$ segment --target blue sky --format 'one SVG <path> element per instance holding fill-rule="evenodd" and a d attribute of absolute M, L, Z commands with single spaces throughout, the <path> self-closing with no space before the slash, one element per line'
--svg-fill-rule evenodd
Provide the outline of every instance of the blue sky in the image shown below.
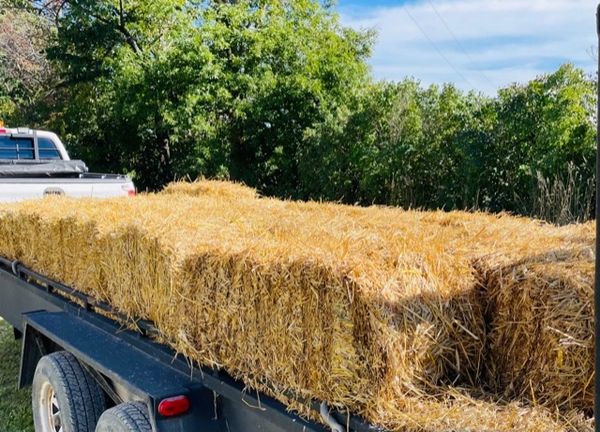
<path fill-rule="evenodd" d="M 595 0 L 338 0 L 337 7 L 344 24 L 359 29 L 375 29 L 378 34 L 373 56 L 370 61 L 373 74 L 377 79 L 400 80 L 407 76 L 417 78 L 424 84 L 452 82 L 464 90 L 474 89 L 489 94 L 495 94 L 496 90 L 513 82 L 524 82 L 544 73 L 555 71 L 561 63 L 570 62 L 590 73 L 596 72 Z"/>

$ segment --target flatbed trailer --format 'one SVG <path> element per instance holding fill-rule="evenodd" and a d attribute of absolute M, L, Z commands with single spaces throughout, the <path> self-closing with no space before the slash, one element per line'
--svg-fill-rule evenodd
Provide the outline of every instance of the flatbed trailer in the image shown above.
<path fill-rule="evenodd" d="M 50 279 L 17 262 L 0 258 L 0 316 L 13 326 L 16 337 L 22 339 L 21 360 L 18 384 L 20 388 L 32 385 L 32 403 L 36 432 L 175 432 L 234 432 L 238 431 L 293 432 L 318 432 L 333 431 L 372 432 L 381 430 L 350 414 L 329 410 L 324 402 L 310 402 L 311 409 L 320 417 L 323 424 L 307 420 L 287 410 L 283 404 L 268 396 L 247 388 L 244 383 L 219 370 L 192 365 L 168 347 L 155 341 L 158 332 L 151 322 L 133 321 L 115 311 L 107 304 Z"/>

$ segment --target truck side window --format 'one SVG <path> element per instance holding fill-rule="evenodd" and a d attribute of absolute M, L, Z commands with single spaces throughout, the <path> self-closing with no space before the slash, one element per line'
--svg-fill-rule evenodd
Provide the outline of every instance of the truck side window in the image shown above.
<path fill-rule="evenodd" d="M 31 160 L 35 158 L 33 140 L 28 138 L 13 138 L 9 136 L 0 136 L 0 159 L 27 160 Z"/>
<path fill-rule="evenodd" d="M 38 137 L 39 159 L 61 159 L 61 156 L 53 141 L 51 139 L 44 137 Z"/>

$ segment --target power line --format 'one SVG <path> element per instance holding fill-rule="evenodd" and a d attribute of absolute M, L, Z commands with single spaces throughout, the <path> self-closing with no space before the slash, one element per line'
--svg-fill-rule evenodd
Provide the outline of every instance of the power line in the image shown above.
<path fill-rule="evenodd" d="M 403 9 L 409 17 L 433 47 L 437 52 L 451 68 L 455 71 L 457 75 L 461 78 L 469 85 L 473 88 L 477 88 L 471 81 L 467 79 L 463 73 L 452 63 L 429 36 L 414 17 L 406 7 L 403 7 Z"/>
<path fill-rule="evenodd" d="M 593 61 L 596 61 L 598 58 L 598 50 L 595 46 L 591 46 L 586 49 L 586 52 Z"/>
<path fill-rule="evenodd" d="M 427 0 L 428 3 L 433 10 L 436 15 L 441 21 L 448 32 L 462 51 L 473 64 L 475 61 L 464 47 L 455 34 L 447 22 L 443 17 L 438 11 L 431 0 Z M 478 69 L 478 73 L 494 88 L 497 88 L 497 85 L 482 71 Z"/>

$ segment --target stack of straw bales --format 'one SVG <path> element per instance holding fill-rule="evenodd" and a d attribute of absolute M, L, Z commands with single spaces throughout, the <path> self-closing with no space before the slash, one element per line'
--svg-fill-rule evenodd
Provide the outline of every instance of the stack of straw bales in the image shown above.
<path fill-rule="evenodd" d="M 300 203 L 258 198 L 253 189 L 205 181 L 190 185 L 174 185 L 163 194 L 100 201 L 56 198 L 0 206 L 0 255 L 18 260 L 58 280 L 108 302 L 132 318 L 152 319 L 162 333 L 163 341 L 200 364 L 218 367 L 302 411 L 304 399 L 322 400 L 395 430 L 424 431 L 459 430 L 572 430 L 542 408 L 523 408 L 516 404 L 500 405 L 466 391 L 450 390 L 454 385 L 477 390 L 487 383 L 502 395 L 530 397 L 551 407 L 586 408 L 579 403 L 565 403 L 550 395 L 558 388 L 573 401 L 587 400 L 589 389 L 576 393 L 576 387 L 590 379 L 584 351 L 564 347 L 565 335 L 552 339 L 558 330 L 588 345 L 590 340 L 580 318 L 589 319 L 589 310 L 582 308 L 566 328 L 556 321 L 571 313 L 564 301 L 550 293 L 544 301 L 519 276 L 519 269 L 529 269 L 531 258 L 549 250 L 570 250 L 578 241 L 555 229 L 526 219 L 462 213 L 407 212 L 383 208 L 357 208 L 330 204 Z M 523 349 L 536 352 L 541 341 L 561 359 L 565 372 L 531 382 L 548 369 L 547 357 L 528 358 L 530 371 L 521 375 L 514 373 L 522 364 L 513 356 Z M 529 346 L 508 345 L 507 338 L 522 329 L 511 314 L 537 318 L 540 308 L 552 308 L 539 332 L 531 337 Z M 516 300 L 518 296 L 504 294 L 508 288 L 518 292 L 528 289 L 530 302 Z M 573 286 L 573 294 L 584 304 L 587 293 Z M 517 268 L 508 280 L 504 269 Z M 571 275 L 568 265 L 562 270 Z"/>

